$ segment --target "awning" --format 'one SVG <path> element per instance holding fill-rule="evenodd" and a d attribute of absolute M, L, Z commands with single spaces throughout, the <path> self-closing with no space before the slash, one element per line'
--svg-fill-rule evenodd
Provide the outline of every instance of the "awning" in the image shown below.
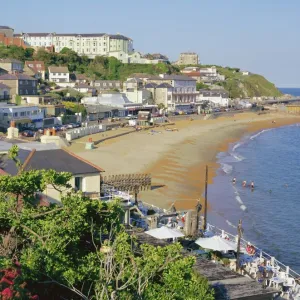
<path fill-rule="evenodd" d="M 154 237 L 158 239 L 166 239 L 173 238 L 184 237 L 184 233 L 183 235 L 181 231 L 177 230 L 179 229 L 169 228 L 164 226 L 162 227 L 153 229 L 145 232 L 145 233 Z"/>
<path fill-rule="evenodd" d="M 27 118 L 22 118 L 24 119 L 20 119 L 12 120 L 17 124 L 23 124 L 30 123 L 33 121 L 31 119 Z"/>
<path fill-rule="evenodd" d="M 194 242 L 203 248 L 206 249 L 211 249 L 215 251 L 227 251 L 232 250 L 236 251 L 237 249 L 237 244 L 233 242 L 222 238 L 223 237 L 217 236 L 212 236 L 214 237 L 203 238 L 199 238 Z"/>

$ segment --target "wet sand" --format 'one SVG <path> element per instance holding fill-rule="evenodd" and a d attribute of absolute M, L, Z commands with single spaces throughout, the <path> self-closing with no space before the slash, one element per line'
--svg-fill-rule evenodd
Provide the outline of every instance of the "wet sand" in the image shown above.
<path fill-rule="evenodd" d="M 84 145 L 80 142 L 85 142 L 87 137 L 78 140 L 71 146 L 70 150 L 104 169 L 106 175 L 113 174 L 148 173 L 152 174 L 152 190 L 140 192 L 139 198 L 146 202 L 168 209 L 173 202 L 177 209 L 186 209 L 193 208 L 199 199 L 203 202 L 202 196 L 205 183 L 205 168 L 207 164 L 209 169 L 208 184 L 212 183 L 215 173 L 219 166 L 216 162 L 216 157 L 219 152 L 227 150 L 230 144 L 236 142 L 247 133 L 259 131 L 263 129 L 282 126 L 296 123 L 300 123 L 300 117 L 283 114 L 271 113 L 259 115 L 255 113 L 242 113 L 236 115 L 207 120 L 181 120 L 169 128 L 177 128 L 178 131 L 167 131 L 163 128 L 155 129 L 156 133 L 152 134 L 148 131 L 136 132 L 100 143 L 95 150 L 84 150 Z M 109 135 L 120 133 L 127 129 L 121 129 L 113 132 L 103 133 Z M 94 141 L 99 137 L 95 136 Z M 272 120 L 276 121 L 275 125 Z"/>

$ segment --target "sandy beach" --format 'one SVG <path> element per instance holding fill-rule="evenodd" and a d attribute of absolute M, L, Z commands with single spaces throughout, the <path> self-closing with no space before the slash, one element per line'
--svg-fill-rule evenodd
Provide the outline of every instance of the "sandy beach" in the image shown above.
<path fill-rule="evenodd" d="M 71 146 L 70 150 L 104 169 L 106 175 L 115 174 L 148 173 L 152 174 L 152 190 L 140 192 L 139 198 L 144 201 L 168 209 L 173 202 L 177 209 L 186 209 L 194 207 L 198 199 L 203 200 L 201 196 L 203 194 L 205 177 L 205 165 L 209 166 L 209 183 L 212 183 L 217 169 L 216 157 L 218 153 L 227 149 L 230 144 L 236 142 L 247 133 L 259 131 L 263 129 L 282 126 L 296 123 L 300 123 L 300 117 L 275 113 L 262 114 L 252 113 L 241 113 L 235 115 L 220 117 L 215 119 L 190 121 L 190 119 L 177 121 L 175 125 L 168 128 L 178 128 L 178 131 L 167 131 L 163 128 L 155 129 L 156 133 L 151 134 L 147 131 L 136 132 L 99 143 L 94 150 L 84 150 L 84 143 L 88 137 L 76 140 Z M 130 131 L 132 129 L 125 128 L 103 133 L 92 135 L 93 140 L 96 141 L 112 135 Z"/>

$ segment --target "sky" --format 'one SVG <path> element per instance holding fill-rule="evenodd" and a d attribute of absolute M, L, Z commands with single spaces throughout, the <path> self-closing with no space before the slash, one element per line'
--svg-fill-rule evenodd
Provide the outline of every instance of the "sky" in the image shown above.
<path fill-rule="evenodd" d="M 8 0 L 1 4 L 2 11 L 0 19 L 0 25 L 6 25 L 14 28 L 16 33 L 25 32 L 87 33 L 120 33 L 133 39 L 135 50 L 145 53 L 161 53 L 167 55 L 171 61 L 177 60 L 180 52 L 194 51 L 198 53 L 201 63 L 235 67 L 262 75 L 279 87 L 300 87 L 300 37 L 299 33 L 300 25 L 300 0 L 294 0 L 153 0 L 109 0 L 53 0 L 49 1 L 31 0 L 22 1 L 18 0 Z"/>

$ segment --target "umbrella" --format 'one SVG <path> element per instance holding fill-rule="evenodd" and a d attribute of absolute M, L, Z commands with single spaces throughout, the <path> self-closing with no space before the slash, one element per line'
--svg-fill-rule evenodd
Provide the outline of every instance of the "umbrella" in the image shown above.
<path fill-rule="evenodd" d="M 182 237 L 185 235 L 180 231 L 178 229 L 170 228 L 164 226 L 159 228 L 158 228 L 147 231 L 145 233 L 149 235 L 158 239 L 165 239 Z"/>
<path fill-rule="evenodd" d="M 237 249 L 237 244 L 228 240 L 221 238 L 223 237 L 218 236 L 214 236 L 212 237 L 204 238 L 200 238 L 195 241 L 195 243 L 202 247 L 202 248 L 215 250 L 216 251 L 227 251 L 232 250 L 236 251 Z"/>

